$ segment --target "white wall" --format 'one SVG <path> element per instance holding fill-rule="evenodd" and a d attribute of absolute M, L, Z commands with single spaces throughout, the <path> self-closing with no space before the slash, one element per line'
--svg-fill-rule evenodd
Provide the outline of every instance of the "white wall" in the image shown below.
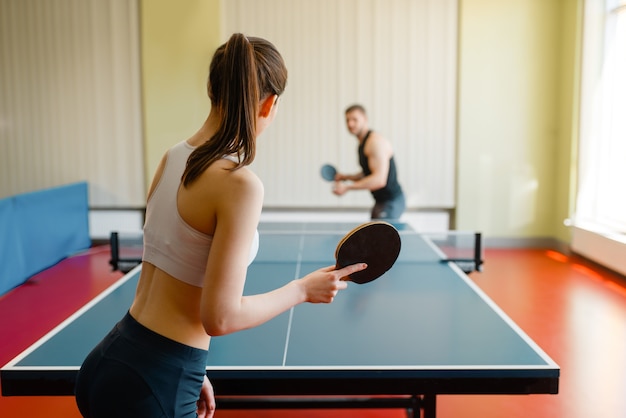
<path fill-rule="evenodd" d="M 89 202 L 91 206 L 142 206 L 145 199 L 140 99 L 138 8 L 137 0 L 63 1 L 1 0 L 0 8 L 0 197 L 81 181 L 89 182 Z"/>
<path fill-rule="evenodd" d="M 573 163 L 572 146 L 575 133 L 565 128 L 575 126 L 572 97 L 577 84 L 574 74 L 578 64 L 575 52 L 577 45 L 576 9 L 578 1 L 561 0 L 539 1 L 517 0 L 463 0 L 460 17 L 458 180 L 457 228 L 479 230 L 492 237 L 555 237 L 563 228 L 563 220 L 569 216 L 567 204 L 570 194 L 570 171 Z"/>
<path fill-rule="evenodd" d="M 224 17 L 223 40 L 235 32 L 264 37 L 273 42 L 284 56 L 289 72 L 288 85 L 273 125 L 259 140 L 257 159 L 252 167 L 264 181 L 266 193 L 265 205 L 271 207 L 370 207 L 373 201 L 368 192 L 353 192 L 340 198 L 333 195 L 329 184 L 321 180 L 319 172 L 322 163 L 333 163 L 343 172 L 354 173 L 361 171 L 357 163 L 357 141 L 345 130 L 344 109 L 357 101 L 365 106 L 369 114 L 371 127 L 390 139 L 395 149 L 400 181 L 406 192 L 408 206 L 414 208 L 453 208 L 455 204 L 455 173 L 457 18 L 457 0 L 328 0 L 306 1 L 280 0 L 229 0 L 222 3 Z"/>

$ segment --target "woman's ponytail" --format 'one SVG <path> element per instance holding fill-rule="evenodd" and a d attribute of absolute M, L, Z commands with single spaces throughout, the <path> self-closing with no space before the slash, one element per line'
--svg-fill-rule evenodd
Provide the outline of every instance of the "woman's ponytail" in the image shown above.
<path fill-rule="evenodd" d="M 182 179 L 185 186 L 190 184 L 215 161 L 227 155 L 236 155 L 239 161 L 235 169 L 248 165 L 254 160 L 256 152 L 256 124 L 261 99 L 270 94 L 280 95 L 284 90 L 287 78 L 287 71 L 281 56 L 271 43 L 261 38 L 249 38 L 237 32 L 223 45 L 216 50 L 211 63 L 208 85 L 208 91 L 213 110 L 218 112 L 219 122 L 215 135 L 193 151 L 189 158 Z"/>

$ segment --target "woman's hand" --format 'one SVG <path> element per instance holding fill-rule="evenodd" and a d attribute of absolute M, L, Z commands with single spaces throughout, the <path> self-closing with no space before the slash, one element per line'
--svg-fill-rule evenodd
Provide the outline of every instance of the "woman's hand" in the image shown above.
<path fill-rule="evenodd" d="M 324 267 L 305 276 L 299 280 L 305 294 L 305 301 L 311 303 L 331 303 L 339 290 L 347 289 L 347 282 L 342 280 L 351 274 L 365 269 L 368 266 L 364 263 L 359 263 L 336 270 L 334 266 Z"/>
<path fill-rule="evenodd" d="M 212 418 L 216 409 L 216 405 L 213 388 L 207 376 L 205 375 L 199 399 L 197 402 L 197 412 L 198 418 Z"/>

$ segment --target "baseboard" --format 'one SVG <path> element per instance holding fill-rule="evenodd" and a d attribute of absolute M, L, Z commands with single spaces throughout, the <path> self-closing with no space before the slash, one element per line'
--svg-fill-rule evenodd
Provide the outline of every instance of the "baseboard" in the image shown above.
<path fill-rule="evenodd" d="M 494 237 L 490 237 L 483 234 L 483 240 L 484 248 L 518 248 L 541 249 L 546 249 L 555 250 L 563 252 L 568 252 L 567 245 L 552 237 L 526 237 L 520 238 Z"/>
<path fill-rule="evenodd" d="M 369 211 L 364 209 L 345 210 L 313 209 L 268 209 L 263 210 L 261 217 L 261 222 L 353 222 L 360 223 L 370 221 L 370 216 Z M 442 232 L 450 230 L 450 216 L 447 210 L 418 210 L 414 211 L 406 211 L 399 221 L 410 224 L 416 231 L 423 232 Z"/>
<path fill-rule="evenodd" d="M 144 223 L 145 213 L 144 208 L 114 209 L 95 209 L 93 208 L 89 210 L 89 229 L 91 238 L 94 245 L 103 242 L 108 242 L 111 231 L 130 232 L 141 231 Z"/>
<path fill-rule="evenodd" d="M 114 209 L 93 209 L 89 210 L 89 221 L 90 235 L 94 244 L 108 242 L 111 231 L 128 232 L 141 231 L 144 223 L 145 213 L 144 208 Z M 366 222 L 370 219 L 368 210 L 362 209 L 339 210 L 317 209 L 268 209 L 264 208 L 261 215 L 261 221 L 270 222 Z M 422 232 L 440 232 L 449 230 L 451 219 L 448 210 L 418 210 L 405 212 L 400 221 L 408 223 L 416 230 Z"/>

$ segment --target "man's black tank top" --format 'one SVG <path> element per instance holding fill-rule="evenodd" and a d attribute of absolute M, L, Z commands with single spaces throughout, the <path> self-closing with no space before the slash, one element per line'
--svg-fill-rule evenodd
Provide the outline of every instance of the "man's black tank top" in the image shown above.
<path fill-rule="evenodd" d="M 374 198 L 377 202 L 381 202 L 390 200 L 400 196 L 403 192 L 397 178 L 397 171 L 394 158 L 392 155 L 389 165 L 389 171 L 386 184 L 383 188 L 371 192 Z M 364 153 L 365 145 L 372 131 L 369 130 L 358 149 L 359 159 L 359 163 L 365 176 L 370 175 L 371 171 L 368 164 L 368 160 Z"/>

